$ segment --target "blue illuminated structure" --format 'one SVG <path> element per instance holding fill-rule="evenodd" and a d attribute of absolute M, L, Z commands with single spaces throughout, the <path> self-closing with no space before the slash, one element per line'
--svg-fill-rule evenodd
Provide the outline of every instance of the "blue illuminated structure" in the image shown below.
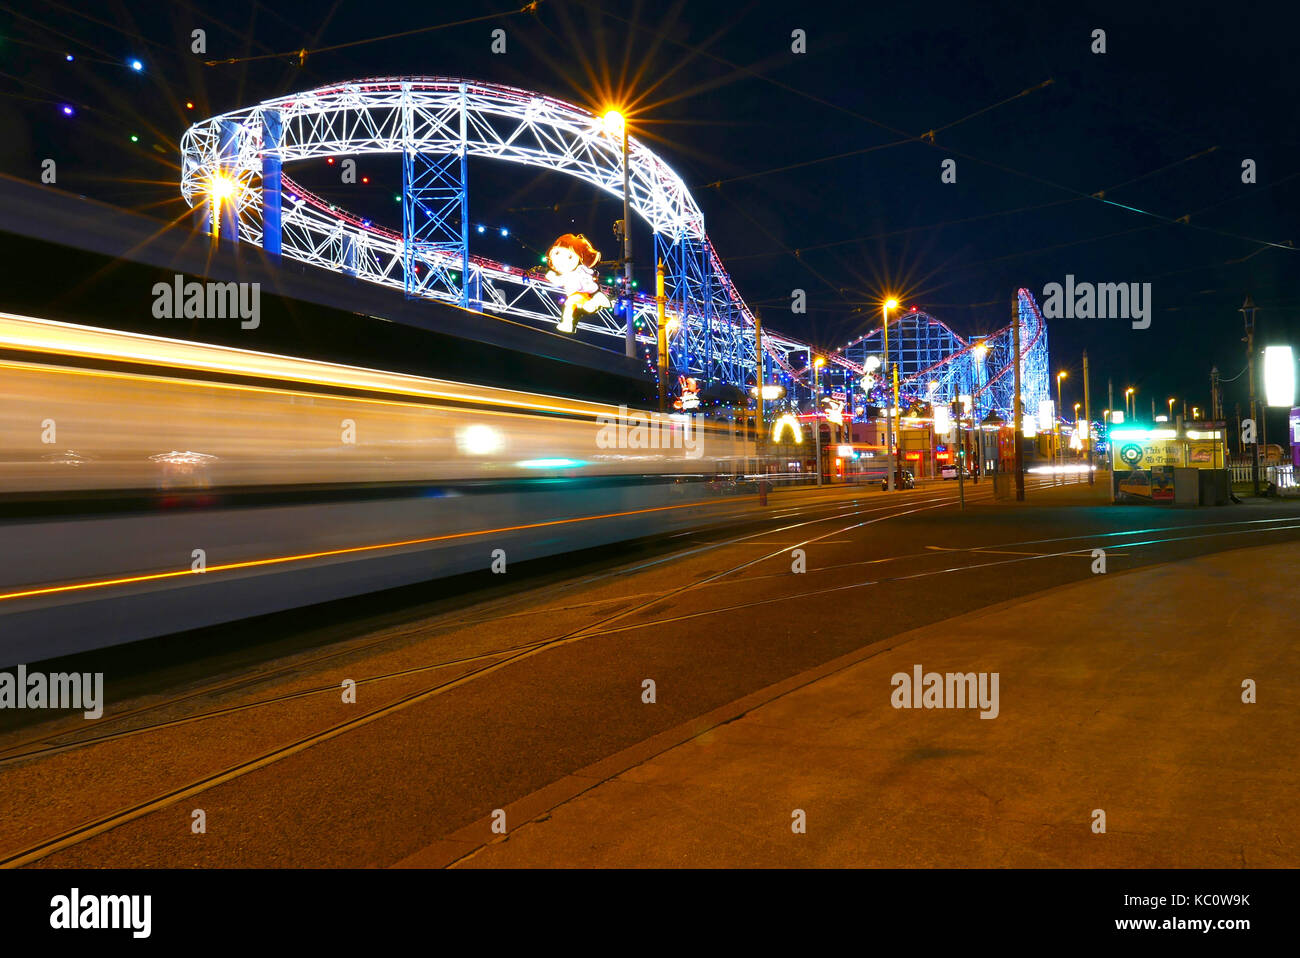
<path fill-rule="evenodd" d="M 608 195 L 623 199 L 622 139 L 606 135 L 599 118 L 579 106 L 523 89 L 456 78 L 379 78 L 342 83 L 276 98 L 194 124 L 182 136 L 182 196 L 205 212 L 204 227 L 212 230 L 211 208 L 220 206 L 222 238 L 260 244 L 269 252 L 403 291 L 407 297 L 438 300 L 483 313 L 553 329 L 561 315 L 564 291 L 533 272 L 470 254 L 468 161 L 471 156 L 517 163 L 579 178 Z M 754 384 L 757 370 L 754 318 L 705 233 L 703 213 L 679 176 L 640 139 L 628 137 L 629 208 L 652 229 L 654 254 L 665 266 L 670 386 L 675 390 L 679 376 L 696 378 L 705 388 L 723 384 L 746 388 Z M 945 391 L 968 389 L 998 409 L 1005 400 L 1010 347 L 1001 334 L 989 335 L 981 369 L 962 357 L 974 346 L 925 314 L 929 324 L 907 319 L 891 340 L 910 388 L 925 375 L 938 379 Z M 401 232 L 384 228 L 310 193 L 282 172 L 284 163 L 384 153 L 400 157 L 403 179 Z M 815 351 L 811 345 L 764 327 L 762 339 L 763 381 L 783 384 L 794 401 L 812 399 L 806 370 Z M 657 305 L 654 297 L 629 291 L 636 339 L 648 357 L 657 349 Z M 873 333 L 826 357 L 846 384 L 859 380 Z M 625 321 L 610 308 L 579 316 L 578 334 L 588 338 L 625 337 Z M 1039 353 L 1045 378 L 1046 335 L 1037 307 L 1029 305 L 1027 329 L 1034 329 L 1026 356 L 1032 389 L 1038 389 Z M 216 188 L 231 194 L 214 203 Z"/>

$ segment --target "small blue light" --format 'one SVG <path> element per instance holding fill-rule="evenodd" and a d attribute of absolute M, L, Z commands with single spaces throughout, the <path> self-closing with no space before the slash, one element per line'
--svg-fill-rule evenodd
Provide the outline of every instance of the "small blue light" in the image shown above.
<path fill-rule="evenodd" d="M 62 106 L 62 111 L 64 115 L 68 116 L 72 116 L 76 113 L 73 107 L 66 104 Z"/>
<path fill-rule="evenodd" d="M 362 223 L 363 227 L 368 227 L 371 225 L 371 221 L 368 219 L 362 219 Z"/>
<path fill-rule="evenodd" d="M 509 231 L 505 228 L 500 229 L 500 234 L 503 238 L 509 236 Z"/>
<path fill-rule="evenodd" d="M 71 53 L 65 55 L 65 60 L 68 62 L 72 62 L 76 59 Z"/>
<path fill-rule="evenodd" d="M 138 73 L 143 70 L 143 63 L 138 59 L 132 59 L 129 63 L 130 68 Z"/>
<path fill-rule="evenodd" d="M 482 225 L 478 225 L 476 229 L 477 229 L 477 232 L 481 234 L 485 232 L 485 227 Z"/>

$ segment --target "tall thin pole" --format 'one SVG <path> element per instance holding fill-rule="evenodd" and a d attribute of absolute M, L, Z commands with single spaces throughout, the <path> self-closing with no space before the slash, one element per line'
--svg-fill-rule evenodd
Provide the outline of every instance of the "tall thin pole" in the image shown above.
<path fill-rule="evenodd" d="M 961 417 L 962 411 L 962 404 L 959 396 L 954 401 L 954 417 L 956 424 L 959 450 L 956 457 L 958 485 L 959 491 L 960 507 L 963 511 L 965 507 L 964 487 L 965 453 L 965 439 L 962 429 Z"/>
<path fill-rule="evenodd" d="M 632 289 L 631 229 L 629 203 L 630 191 L 629 144 L 627 123 L 625 117 L 622 130 L 623 184 L 623 216 L 622 243 L 624 307 L 626 311 L 625 344 L 626 357 L 635 358 L 636 354 L 634 323 L 634 312 L 631 293 Z"/>
<path fill-rule="evenodd" d="M 1257 404 L 1255 378 L 1255 352 L 1253 347 L 1254 329 L 1254 315 L 1256 308 L 1251 297 L 1248 294 L 1241 309 L 1245 322 L 1249 377 L 1249 417 L 1255 427 L 1254 441 L 1252 445 L 1252 473 L 1253 495 L 1258 498 L 1260 491 L 1259 422 L 1257 418 Z"/>
<path fill-rule="evenodd" d="M 1063 461 L 1061 446 L 1061 438 L 1060 419 L 1062 415 L 1062 392 L 1061 387 L 1062 377 L 1058 374 L 1056 380 L 1057 384 L 1058 400 L 1057 406 L 1054 417 L 1054 463 L 1059 466 Z"/>
<path fill-rule="evenodd" d="M 669 366 L 669 354 L 667 344 L 665 274 L 663 262 L 659 258 L 656 265 L 657 344 L 657 363 L 659 382 L 658 396 L 660 414 L 666 413 Z M 760 417 L 761 415 L 761 397 L 760 399 Z"/>
<path fill-rule="evenodd" d="M 767 503 L 767 478 L 768 471 L 764 456 L 766 438 L 765 434 L 764 397 L 763 393 L 765 382 L 764 356 L 762 346 L 761 313 L 754 311 L 756 374 L 756 450 L 759 463 L 760 478 L 758 482 L 759 500 L 760 506 Z"/>
<path fill-rule="evenodd" d="M 1021 358 L 1019 302 L 1017 296 L 1013 301 L 1013 325 L 1014 403 L 1013 402 L 1015 446 L 1014 452 L 1016 501 L 1025 501 L 1023 455 L 1023 410 L 1021 384 Z"/>
<path fill-rule="evenodd" d="M 846 401 L 848 408 L 847 430 L 842 428 L 841 433 L 842 437 L 847 433 L 847 444 L 851 447 L 853 442 L 854 396 L 852 372 L 845 370 L 845 383 Z M 844 460 L 844 478 L 846 483 L 850 481 L 849 477 L 852 460 L 852 450 Z"/>
<path fill-rule="evenodd" d="M 1111 467 L 1114 454 L 1110 444 L 1110 430 L 1115 409 L 1113 399 L 1113 378 L 1109 376 L 1107 381 L 1108 393 L 1108 400 L 1106 421 L 1104 425 L 1104 438 L 1108 448 L 1107 470 L 1109 474 L 1113 500 L 1114 492 L 1114 473 Z"/>
<path fill-rule="evenodd" d="M 883 358 L 881 370 L 886 382 L 886 430 L 887 466 L 886 489 L 892 492 L 895 488 L 895 472 L 893 438 L 893 430 L 890 404 L 888 330 L 888 304 L 882 307 Z"/>
<path fill-rule="evenodd" d="M 897 450 L 896 455 L 902 453 L 899 432 L 901 428 L 901 408 L 899 404 L 899 376 L 897 363 L 892 370 L 892 398 L 893 410 L 899 414 L 893 418 L 893 442 L 891 448 Z M 891 457 L 891 477 L 895 466 L 894 461 Z"/>
<path fill-rule="evenodd" d="M 820 432 L 820 399 L 819 368 L 814 357 L 813 364 L 814 377 L 813 414 L 813 420 L 815 439 L 815 455 L 816 459 L 815 466 L 818 487 L 822 485 L 822 469 Z"/>
<path fill-rule="evenodd" d="M 1089 366 L 1087 350 L 1083 350 L 1083 374 L 1085 423 L 1084 428 L 1085 432 L 1084 441 L 1086 445 L 1088 469 L 1088 477 L 1090 486 L 1094 484 L 1093 465 L 1093 446 L 1091 434 L 1090 394 L 1089 381 Z"/>

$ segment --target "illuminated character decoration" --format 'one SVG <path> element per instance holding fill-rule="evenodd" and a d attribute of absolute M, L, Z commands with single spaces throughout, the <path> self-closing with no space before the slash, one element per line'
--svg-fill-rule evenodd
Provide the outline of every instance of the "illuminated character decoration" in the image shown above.
<path fill-rule="evenodd" d="M 611 306 L 611 302 L 597 284 L 593 268 L 601 256 L 583 235 L 567 233 L 561 236 L 552 244 L 547 257 L 548 269 L 545 274 L 547 280 L 561 286 L 566 292 L 563 316 L 557 327 L 558 331 L 572 333 L 575 328 L 575 311 L 579 309 L 588 314 Z"/>
<path fill-rule="evenodd" d="M 699 388 L 696 379 L 692 378 L 679 376 L 679 385 L 681 389 L 681 396 L 674 401 L 674 408 L 685 411 L 697 409 L 700 404 L 698 393 Z"/>

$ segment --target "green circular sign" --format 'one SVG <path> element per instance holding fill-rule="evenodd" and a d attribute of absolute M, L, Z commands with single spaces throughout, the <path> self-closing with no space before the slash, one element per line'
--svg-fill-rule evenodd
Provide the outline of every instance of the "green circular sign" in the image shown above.
<path fill-rule="evenodd" d="M 1129 443 L 1122 446 L 1119 451 L 1120 458 L 1131 467 L 1136 466 L 1141 460 L 1143 456 L 1143 447 L 1135 443 Z"/>

